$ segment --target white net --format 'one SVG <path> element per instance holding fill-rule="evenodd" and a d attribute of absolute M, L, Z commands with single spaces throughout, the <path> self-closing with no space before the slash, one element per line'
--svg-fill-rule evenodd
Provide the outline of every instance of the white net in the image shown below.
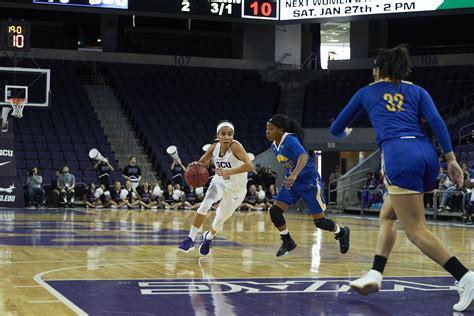
<path fill-rule="evenodd" d="M 13 99 L 9 99 L 10 104 L 11 104 L 13 111 L 11 115 L 18 118 L 22 118 L 23 116 L 23 111 L 24 107 L 27 102 L 27 100 L 22 98 L 11 98 Z"/>

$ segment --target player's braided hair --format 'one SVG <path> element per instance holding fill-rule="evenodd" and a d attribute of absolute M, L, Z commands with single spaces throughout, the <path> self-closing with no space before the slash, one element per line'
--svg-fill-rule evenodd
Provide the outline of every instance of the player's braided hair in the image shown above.
<path fill-rule="evenodd" d="M 411 71 L 411 66 L 409 52 L 407 47 L 405 44 L 401 44 L 392 49 L 387 49 L 380 52 L 377 57 L 375 63 L 375 67 L 378 67 L 380 70 L 380 76 L 384 78 L 387 77 L 396 82 L 399 82 L 407 77 Z"/>
<path fill-rule="evenodd" d="M 283 114 L 274 114 L 269 120 L 269 122 L 273 124 L 279 128 L 281 128 L 286 132 L 290 133 L 294 133 L 298 138 L 303 145 L 304 139 L 304 134 L 301 126 L 296 120 L 290 119 L 285 115 Z"/>

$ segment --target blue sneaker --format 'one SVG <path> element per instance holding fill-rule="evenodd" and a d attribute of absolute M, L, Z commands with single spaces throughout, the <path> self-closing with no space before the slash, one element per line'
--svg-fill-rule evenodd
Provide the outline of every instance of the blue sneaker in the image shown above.
<path fill-rule="evenodd" d="M 177 249 L 180 251 L 187 253 L 188 252 L 194 249 L 195 245 L 195 242 L 189 237 L 185 238 L 180 244 Z"/>
<path fill-rule="evenodd" d="M 209 235 L 209 231 L 206 231 L 203 235 L 203 241 L 199 248 L 199 252 L 201 256 L 205 256 L 209 254 L 210 250 L 211 247 L 212 249 L 212 240 L 208 240 L 207 237 Z"/>

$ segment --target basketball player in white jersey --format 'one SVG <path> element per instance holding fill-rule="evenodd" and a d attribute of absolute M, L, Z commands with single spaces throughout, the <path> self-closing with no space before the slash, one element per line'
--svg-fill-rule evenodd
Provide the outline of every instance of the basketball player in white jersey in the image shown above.
<path fill-rule="evenodd" d="M 194 248 L 197 234 L 204 222 L 209 210 L 214 203 L 220 201 L 211 229 L 203 234 L 203 241 L 199 248 L 200 255 L 204 256 L 209 254 L 211 246 L 212 240 L 219 231 L 222 231 L 224 222 L 234 213 L 236 209 L 242 202 L 246 195 L 247 173 L 253 169 L 253 165 L 243 145 L 234 139 L 234 127 L 229 121 L 221 121 L 217 127 L 217 142 L 211 145 L 199 161 L 191 164 L 200 163 L 206 165 L 213 159 L 216 169 L 216 173 L 213 178 L 207 191 L 204 199 L 197 211 L 196 216 L 188 237 L 178 246 L 178 250 L 188 252 Z"/>

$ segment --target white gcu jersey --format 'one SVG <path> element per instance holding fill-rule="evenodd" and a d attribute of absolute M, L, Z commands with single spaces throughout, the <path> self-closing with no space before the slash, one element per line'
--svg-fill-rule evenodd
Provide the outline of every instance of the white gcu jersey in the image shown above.
<path fill-rule="evenodd" d="M 219 156 L 221 144 L 217 142 L 213 152 L 213 160 L 216 168 L 226 169 L 235 168 L 240 166 L 244 164 L 244 162 L 236 158 L 233 154 L 231 148 L 229 148 L 223 157 Z M 214 175 L 212 182 L 223 183 L 223 184 L 227 190 L 235 191 L 239 191 L 246 190 L 247 180 L 247 172 L 241 173 L 225 177 Z"/>

